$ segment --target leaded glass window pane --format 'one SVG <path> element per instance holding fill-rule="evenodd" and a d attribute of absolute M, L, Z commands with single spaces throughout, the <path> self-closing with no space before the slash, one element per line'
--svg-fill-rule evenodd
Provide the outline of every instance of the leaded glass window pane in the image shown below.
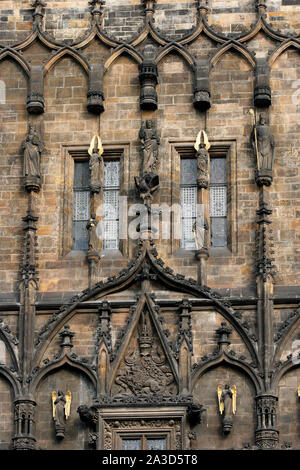
<path fill-rule="evenodd" d="M 74 165 L 74 186 L 73 209 L 73 250 L 88 250 L 88 232 L 86 228 L 90 215 L 90 202 L 89 179 L 89 165 L 88 161 L 80 162 L 75 160 Z"/>
<path fill-rule="evenodd" d="M 164 438 L 148 438 L 147 441 L 147 450 L 166 450 L 166 439 Z"/>
<path fill-rule="evenodd" d="M 127 439 L 122 439 L 122 450 L 141 450 L 141 439 L 138 439 L 131 438 Z"/>
<path fill-rule="evenodd" d="M 227 245 L 227 186 L 226 163 L 226 158 L 215 157 L 210 159 L 210 223 L 211 245 L 216 247 L 225 246 Z"/>
<path fill-rule="evenodd" d="M 197 212 L 197 159 L 184 158 L 186 159 L 181 159 L 181 175 L 180 173 L 181 184 L 180 188 L 181 194 L 181 248 L 192 250 L 195 249 L 195 241 L 193 229 L 196 220 Z"/>
<path fill-rule="evenodd" d="M 103 249 L 119 249 L 119 204 L 120 182 L 120 161 L 116 160 L 104 162 L 104 171 L 103 194 Z"/>

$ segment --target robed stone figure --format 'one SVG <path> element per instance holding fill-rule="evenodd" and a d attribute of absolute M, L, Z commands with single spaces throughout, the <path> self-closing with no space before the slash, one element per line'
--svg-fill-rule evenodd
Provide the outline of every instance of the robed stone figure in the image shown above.
<path fill-rule="evenodd" d="M 68 391 L 65 396 L 61 390 L 58 390 L 57 395 L 56 392 L 52 392 L 52 398 L 53 418 L 55 426 L 56 437 L 60 438 L 64 438 L 65 434 L 65 421 L 69 418 L 70 414 L 71 398 L 71 393 L 72 392 Z"/>
<path fill-rule="evenodd" d="M 143 158 L 143 167 L 142 174 L 153 173 L 157 170 L 158 162 L 158 146 L 160 143 L 160 139 L 158 136 L 152 120 L 148 119 L 145 124 L 143 121 L 139 134 L 139 137 L 141 141 L 142 145 L 141 150 Z"/>
<path fill-rule="evenodd" d="M 258 185 L 265 185 L 269 186 L 272 181 L 272 173 L 274 157 L 274 136 L 270 134 L 270 129 L 267 123 L 267 118 L 266 113 L 262 112 L 260 115 L 258 123 L 253 126 L 251 137 L 251 142 L 254 152 L 256 156 L 257 172 L 256 177 L 256 181 Z"/>
<path fill-rule="evenodd" d="M 30 123 L 28 127 L 28 132 L 26 137 L 22 144 L 22 146 L 24 153 L 24 168 L 25 186 L 27 190 L 33 190 L 38 191 L 41 185 L 40 162 L 40 157 L 42 152 L 44 148 L 44 144 L 34 124 Z"/>
<path fill-rule="evenodd" d="M 237 391 L 236 386 L 230 387 L 227 383 L 224 388 L 222 388 L 220 385 L 217 392 L 218 396 L 219 410 L 222 417 L 222 429 L 224 434 L 228 434 L 231 430 L 233 426 L 233 416 L 236 412 L 236 401 Z"/>

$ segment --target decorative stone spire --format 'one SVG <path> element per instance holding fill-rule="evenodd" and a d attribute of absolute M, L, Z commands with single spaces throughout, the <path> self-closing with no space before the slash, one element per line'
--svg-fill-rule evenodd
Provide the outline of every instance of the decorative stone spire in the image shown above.
<path fill-rule="evenodd" d="M 38 217 L 33 216 L 30 210 L 27 211 L 27 216 L 22 218 L 22 219 L 26 224 L 23 229 L 25 233 L 24 242 L 25 240 L 25 246 L 23 258 L 23 262 L 20 267 L 20 282 L 23 282 L 25 287 L 28 287 L 29 283 L 32 281 L 36 288 L 38 287 L 37 282 L 38 282 L 37 273 L 37 249 L 36 222 L 38 221 Z"/>
<path fill-rule="evenodd" d="M 274 254 L 273 232 L 270 228 L 271 221 L 267 216 L 272 215 L 272 210 L 268 209 L 266 201 L 264 200 L 263 193 L 260 193 L 260 205 L 259 210 L 256 211 L 259 217 L 257 223 L 259 228 L 256 232 L 256 254 L 257 258 L 256 267 L 256 275 L 262 277 L 263 282 L 267 281 L 268 276 L 273 276 L 277 268 L 273 264 L 274 258 L 270 257 Z"/>

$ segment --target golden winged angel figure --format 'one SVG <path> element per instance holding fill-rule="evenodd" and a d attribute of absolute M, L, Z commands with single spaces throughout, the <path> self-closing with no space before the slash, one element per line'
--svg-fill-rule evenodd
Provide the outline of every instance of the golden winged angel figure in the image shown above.
<path fill-rule="evenodd" d="M 59 390 L 56 395 L 56 391 L 52 392 L 52 399 L 53 415 L 53 419 L 57 421 L 61 421 L 61 420 L 64 416 L 66 420 L 68 419 L 70 415 L 71 399 L 71 393 L 72 392 L 68 391 L 65 396 L 62 391 Z"/>
<path fill-rule="evenodd" d="M 235 385 L 233 385 L 230 389 L 230 386 L 226 384 L 224 389 L 223 390 L 221 386 L 218 386 L 217 393 L 218 397 L 219 409 L 221 416 L 224 412 L 224 417 L 232 414 L 236 414 L 236 405 L 237 389 Z"/>
<path fill-rule="evenodd" d="M 89 155 L 92 156 L 95 150 L 98 150 L 98 154 L 101 156 L 103 154 L 104 150 L 102 146 L 102 142 L 100 137 L 98 135 L 94 135 L 91 141 L 90 146 L 88 150 Z"/>
<path fill-rule="evenodd" d="M 210 145 L 207 134 L 206 133 L 204 130 L 200 130 L 200 131 L 197 136 L 196 141 L 194 145 L 195 150 L 198 151 L 199 151 L 200 145 L 202 143 L 201 140 L 202 134 L 203 136 L 203 142 L 207 151 L 208 149 L 209 151 Z"/>

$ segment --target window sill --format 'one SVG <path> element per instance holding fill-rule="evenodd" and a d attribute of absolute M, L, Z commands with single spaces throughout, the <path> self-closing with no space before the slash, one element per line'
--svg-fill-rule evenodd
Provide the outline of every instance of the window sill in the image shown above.
<path fill-rule="evenodd" d="M 218 257 L 227 257 L 232 256 L 232 254 L 231 250 L 228 249 L 228 247 L 210 247 L 208 251 L 209 251 L 209 257 L 215 258 Z"/>

